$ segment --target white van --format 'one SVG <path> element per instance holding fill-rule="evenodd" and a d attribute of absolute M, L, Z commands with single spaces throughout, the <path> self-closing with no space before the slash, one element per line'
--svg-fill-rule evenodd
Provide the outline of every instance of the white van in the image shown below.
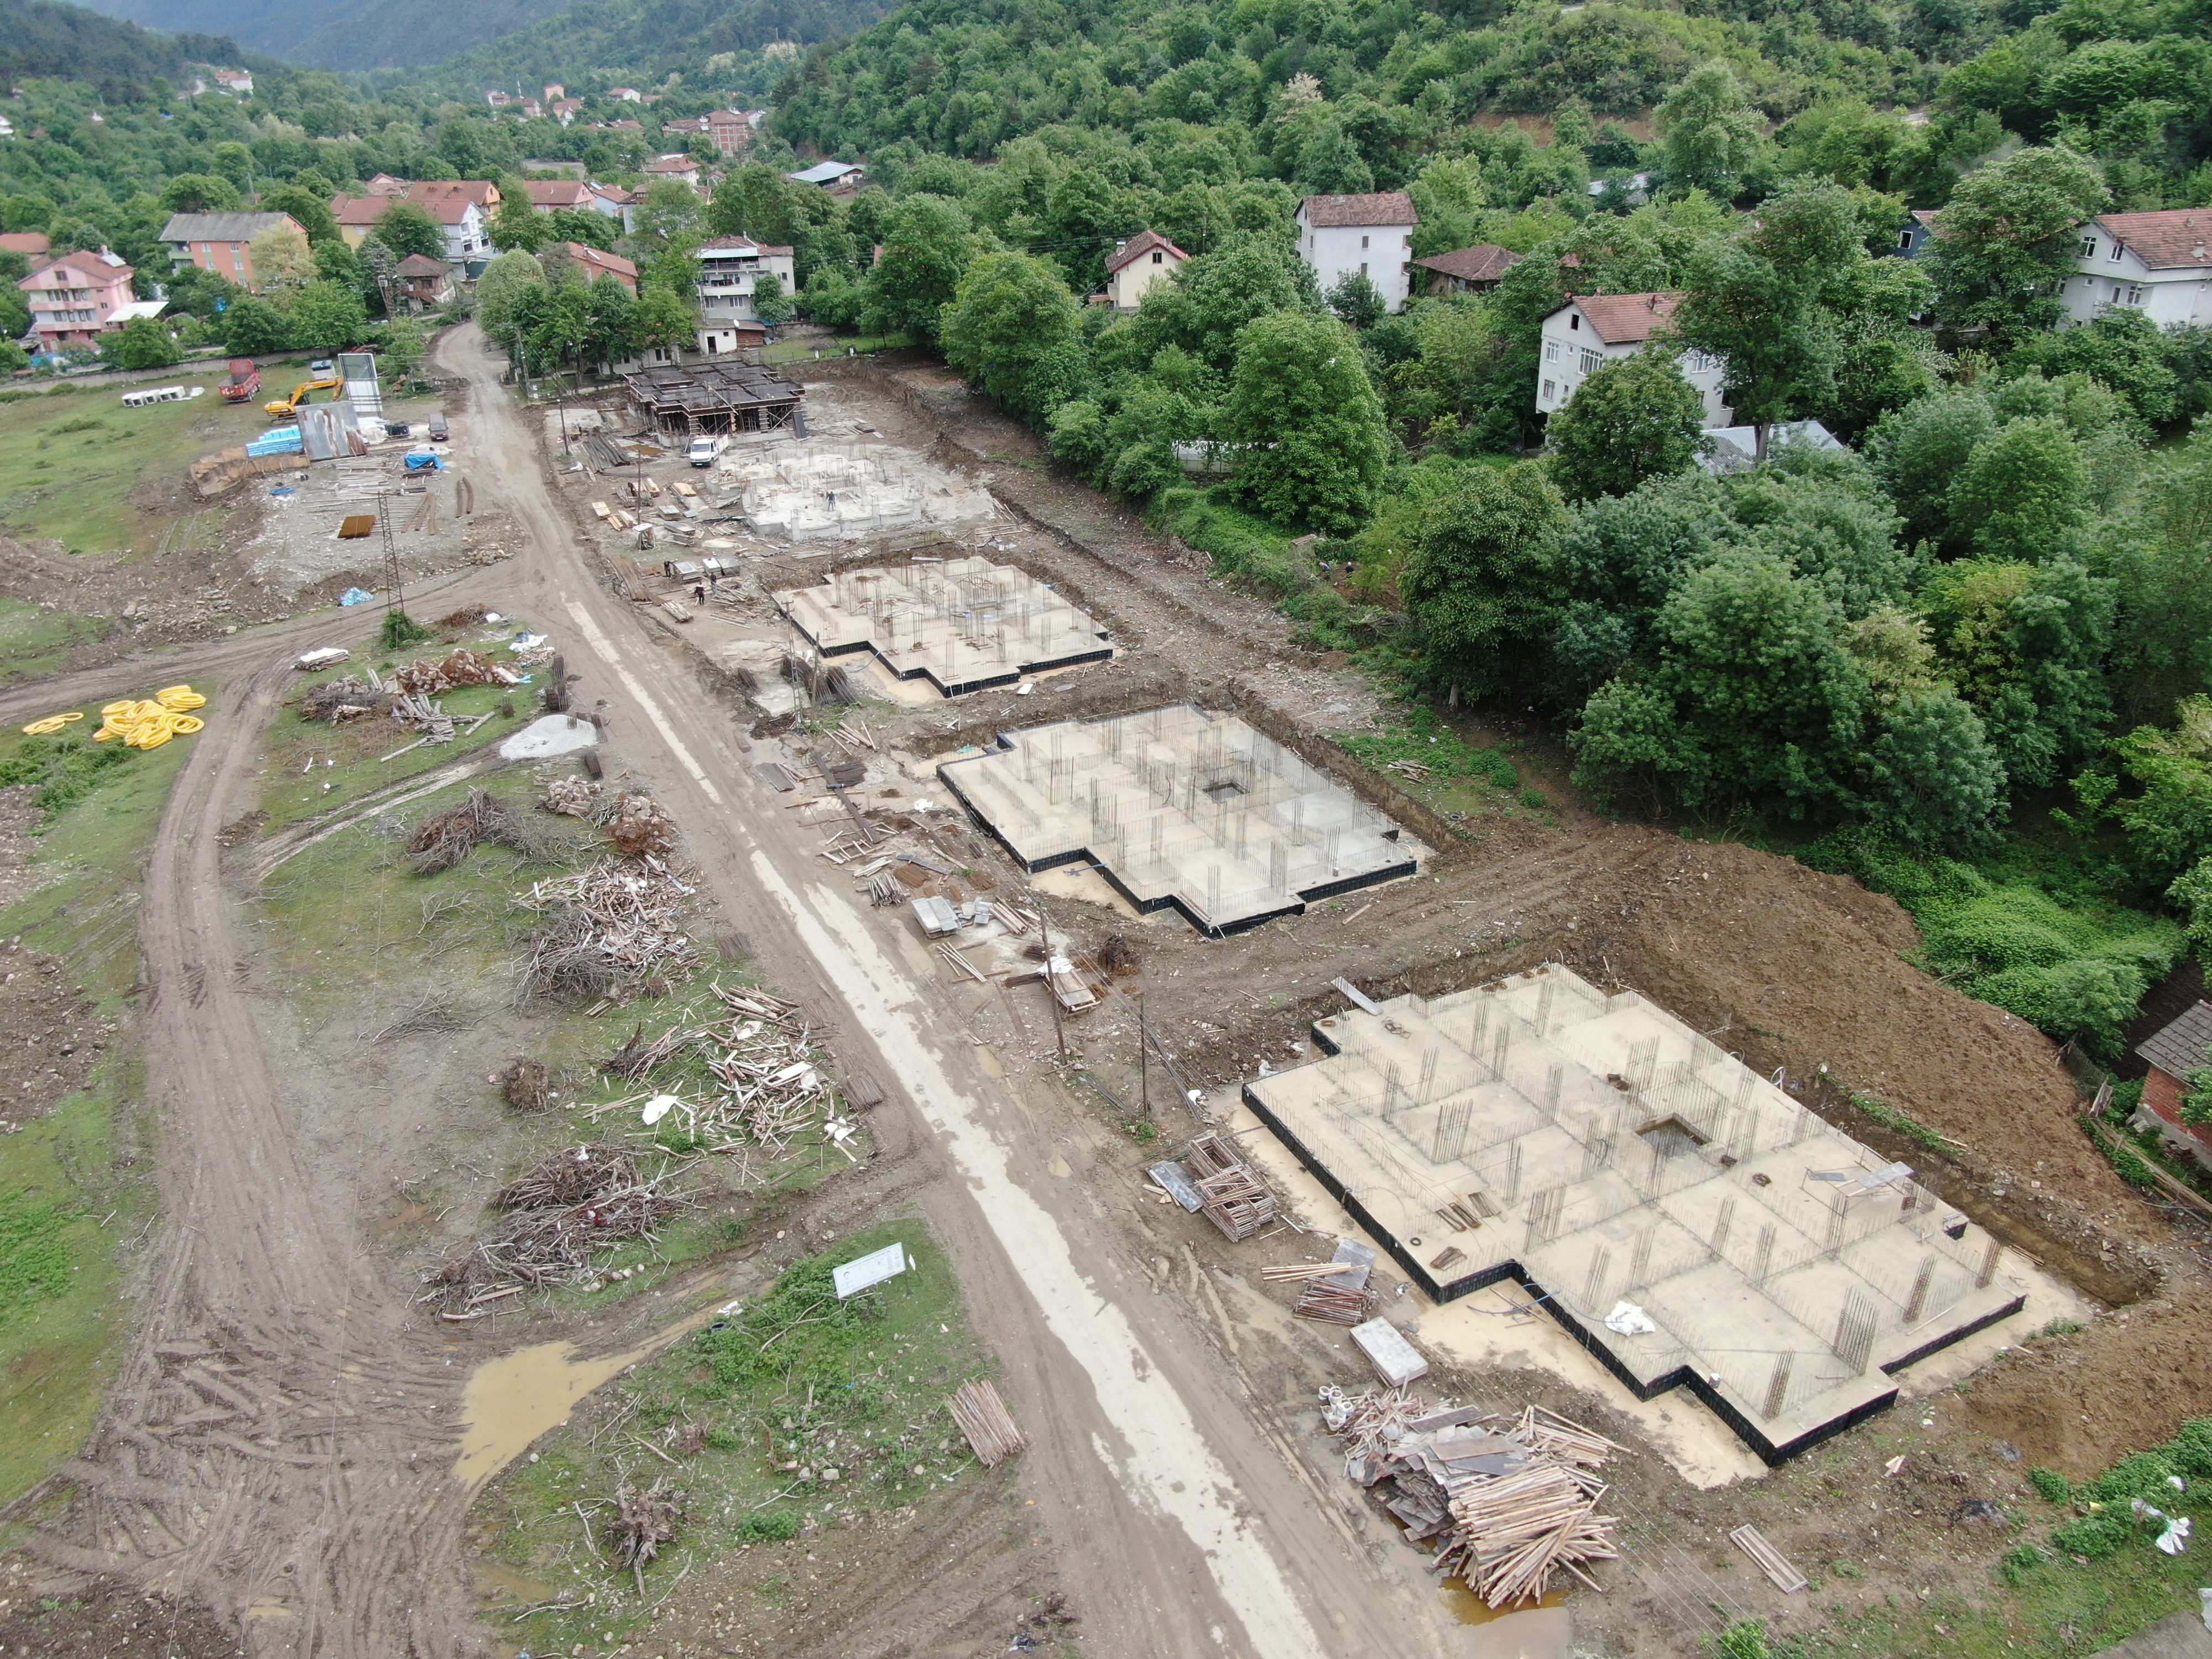
<path fill-rule="evenodd" d="M 725 441 L 715 436 L 702 436 L 694 440 L 689 447 L 690 464 L 696 468 L 707 468 L 714 465 L 724 447 Z"/>

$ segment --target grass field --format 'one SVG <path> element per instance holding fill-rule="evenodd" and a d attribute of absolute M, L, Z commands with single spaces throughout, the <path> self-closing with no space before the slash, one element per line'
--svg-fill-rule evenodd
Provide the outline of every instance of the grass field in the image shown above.
<path fill-rule="evenodd" d="M 100 637 L 104 627 L 97 620 L 58 609 L 48 611 L 40 605 L 0 598 L 0 683 L 59 672 L 70 648 L 82 641 Z"/>
<path fill-rule="evenodd" d="M 272 424 L 258 404 L 225 405 L 216 392 L 224 374 L 203 369 L 191 375 L 180 372 L 174 384 L 203 386 L 206 395 L 187 402 L 125 408 L 118 387 L 88 388 L 0 403 L 0 526 L 25 538 L 57 538 L 71 553 L 153 550 L 169 517 L 137 510 L 126 499 L 143 481 L 164 475 L 180 477 L 191 462 L 221 447 L 244 443 Z"/>
<path fill-rule="evenodd" d="M 0 1503 L 27 1491 L 72 1453 L 92 1425 L 128 1322 L 117 1255 L 119 1244 L 140 1232 L 152 1215 L 147 1122 L 134 1111 L 143 1091 L 135 1060 L 112 1051 L 85 1090 L 64 1099 L 52 1113 L 0 1137 Z M 143 856 L 173 778 L 192 741 L 186 738 L 98 769 L 86 790 L 54 813 L 34 862 L 58 873 L 48 884 L 0 912 L 0 933 L 64 958 L 70 985 L 82 985 L 105 1019 L 119 1018 L 137 977 L 134 903 Z M 23 755 L 29 740 L 0 743 L 0 766 Z"/>

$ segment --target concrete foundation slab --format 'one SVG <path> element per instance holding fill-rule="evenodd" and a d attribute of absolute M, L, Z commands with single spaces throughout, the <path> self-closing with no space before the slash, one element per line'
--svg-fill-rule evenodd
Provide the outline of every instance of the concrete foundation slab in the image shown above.
<path fill-rule="evenodd" d="M 1432 1001 L 1408 996 L 1319 1022 L 1312 1033 L 1329 1059 L 1246 1084 L 1244 1101 L 1420 1287 L 1441 1302 L 1498 1282 L 1516 1282 L 1640 1400 L 1686 1386 L 1769 1464 L 1780 1462 L 1893 1401 L 1893 1372 L 2019 1310 L 2022 1297 L 2001 1266 L 1999 1245 L 1912 1181 L 1655 1005 L 1630 991 L 1608 996 L 1562 966 L 1555 965 Z M 1657 1329 L 1626 1335 L 1605 1323 L 1626 1303 Z"/>
<path fill-rule="evenodd" d="M 989 493 L 951 471 L 923 464 L 913 453 L 890 445 L 811 441 L 726 458 L 718 468 L 717 483 L 740 489 L 738 509 L 755 532 L 800 543 L 848 539 L 892 531 L 992 519 L 997 511 Z"/>
<path fill-rule="evenodd" d="M 1220 937 L 1344 891 L 1413 873 L 1417 862 L 1391 823 L 1320 771 L 1237 717 L 1182 705 L 1090 722 L 1066 721 L 1000 735 L 998 750 L 939 765 L 939 776 L 1031 872 L 1075 864 L 1096 868 L 1139 913 L 1174 908 L 1207 936 Z"/>
<path fill-rule="evenodd" d="M 595 747 L 599 739 L 598 728 L 592 721 L 568 714 L 546 714 L 514 733 L 500 744 L 500 757 L 509 760 L 544 758 Z"/>
<path fill-rule="evenodd" d="M 838 572 L 820 584 L 773 593 L 778 607 L 825 659 L 867 651 L 897 680 L 926 682 L 947 696 L 1017 683 L 1026 674 L 1112 658 L 1115 647 L 1097 620 L 1018 568 L 972 556 Z"/>

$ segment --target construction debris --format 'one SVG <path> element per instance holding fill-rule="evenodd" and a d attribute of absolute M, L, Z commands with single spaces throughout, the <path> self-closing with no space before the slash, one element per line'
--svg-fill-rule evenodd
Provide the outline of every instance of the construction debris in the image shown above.
<path fill-rule="evenodd" d="M 948 1410 L 981 1463 L 988 1468 L 1025 1449 L 1026 1443 L 988 1379 L 965 1382 L 948 1401 Z"/>
<path fill-rule="evenodd" d="M 405 844 L 417 876 L 433 875 L 457 866 L 480 844 L 489 843 L 507 847 L 526 858 L 543 858 L 549 850 L 545 835 L 526 823 L 499 799 L 483 788 L 475 788 L 461 805 L 424 819 Z"/>
<path fill-rule="evenodd" d="M 1556 1414 L 1530 1405 L 1510 1427 L 1485 1428 L 1499 1419 L 1475 1408 L 1434 1411 L 1401 1389 L 1350 1395 L 1330 1386 L 1320 1391 L 1325 1422 L 1347 1446 L 1346 1476 L 1366 1489 L 1381 1489 L 1382 1505 L 1405 1524 L 1409 1541 L 1436 1540 L 1431 1571 L 1460 1577 L 1494 1610 L 1539 1601 L 1560 1571 L 1598 1589 L 1584 1566 L 1597 1560 L 1619 1559 L 1613 1535 L 1614 1518 L 1597 1512 L 1607 1486 L 1593 1472 L 1623 1448 Z"/>
<path fill-rule="evenodd" d="M 443 659 L 424 659 L 396 670 L 392 677 L 394 687 L 404 692 L 432 696 L 455 688 L 486 684 L 513 686 L 521 684 L 520 675 L 464 647 L 456 650 Z"/>
<path fill-rule="evenodd" d="M 295 704 L 303 720 L 328 721 L 334 725 L 372 714 L 382 714 L 389 710 L 393 700 L 391 691 L 375 687 L 357 676 L 351 676 L 324 682 L 309 689 Z"/>
<path fill-rule="evenodd" d="M 1786 1595 L 1805 1590 L 1810 1583 L 1807 1577 L 1766 1540 L 1755 1527 L 1747 1524 L 1731 1531 L 1729 1538 L 1764 1571 L 1778 1589 Z"/>
<path fill-rule="evenodd" d="M 1377 1255 L 1373 1249 L 1348 1239 L 1339 1242 L 1328 1272 L 1310 1275 L 1304 1291 L 1292 1310 L 1294 1316 L 1357 1327 L 1367 1319 L 1370 1299 L 1366 1285 Z"/>
<path fill-rule="evenodd" d="M 697 961 L 695 945 L 676 924 L 680 904 L 696 890 L 675 877 L 659 860 L 650 855 L 635 862 L 606 860 L 568 877 L 536 883 L 517 903 L 544 918 L 526 939 L 521 994 L 574 1000 L 627 999 L 651 985 L 665 985 L 687 976 Z"/>
<path fill-rule="evenodd" d="M 626 857 L 635 858 L 650 854 L 665 854 L 672 850 L 676 838 L 675 824 L 665 808 L 647 793 L 626 791 L 617 797 L 606 822 L 606 830 L 617 850 Z"/>
<path fill-rule="evenodd" d="M 1264 1182 L 1238 1155 L 1231 1143 L 1219 1134 L 1209 1132 L 1195 1137 L 1184 1155 L 1198 1175 L 1194 1183 L 1203 1197 L 1203 1212 L 1231 1242 L 1249 1237 L 1278 1215 L 1277 1200 Z"/>
<path fill-rule="evenodd" d="M 501 1092 L 508 1105 L 520 1112 L 534 1113 L 544 1110 L 550 1101 L 550 1073 L 542 1062 L 528 1057 L 516 1057 L 501 1076 Z"/>
<path fill-rule="evenodd" d="M 539 805 L 548 813 L 597 820 L 601 815 L 603 794 L 600 786 L 576 774 L 567 774 L 548 780 L 542 788 Z"/>

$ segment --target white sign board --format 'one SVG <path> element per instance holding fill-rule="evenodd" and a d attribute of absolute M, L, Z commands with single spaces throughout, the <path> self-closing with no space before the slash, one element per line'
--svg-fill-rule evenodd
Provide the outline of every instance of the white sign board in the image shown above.
<path fill-rule="evenodd" d="M 906 1272 L 910 1265 L 902 1244 L 895 1243 L 832 1269 L 837 1298 L 841 1300 Z"/>

